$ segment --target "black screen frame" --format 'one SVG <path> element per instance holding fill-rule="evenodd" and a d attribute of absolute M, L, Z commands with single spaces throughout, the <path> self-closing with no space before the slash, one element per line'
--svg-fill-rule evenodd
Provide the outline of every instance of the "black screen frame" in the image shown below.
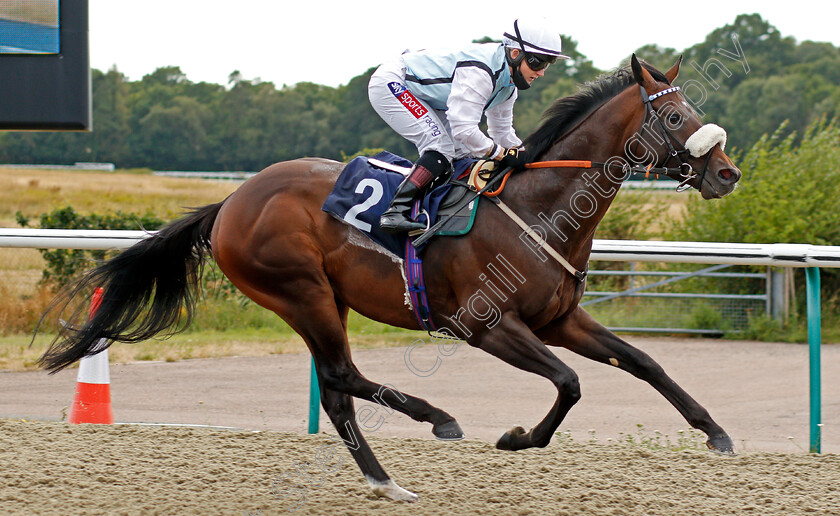
<path fill-rule="evenodd" d="M 59 0 L 59 54 L 0 54 L 0 130 L 81 131 L 93 130 L 91 78 L 89 51 L 89 39 L 88 0 Z"/>

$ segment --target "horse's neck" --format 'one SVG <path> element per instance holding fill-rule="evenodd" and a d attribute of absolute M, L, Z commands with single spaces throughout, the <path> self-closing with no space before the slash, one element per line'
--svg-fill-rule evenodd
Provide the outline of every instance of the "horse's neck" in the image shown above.
<path fill-rule="evenodd" d="M 517 210 L 530 215 L 532 221 L 538 219 L 550 243 L 571 259 L 585 262 L 588 258 L 595 229 L 606 213 L 621 185 L 623 173 L 620 166 L 611 168 L 612 174 L 607 174 L 602 167 L 587 169 L 532 169 L 523 173 L 516 185 L 514 197 Z M 612 157 L 624 156 L 624 143 L 628 136 L 628 128 L 634 124 L 633 113 L 611 108 L 609 104 L 619 99 L 614 100 L 601 107 L 562 139 L 551 146 L 540 159 L 545 160 L 585 160 L 606 162 Z"/>

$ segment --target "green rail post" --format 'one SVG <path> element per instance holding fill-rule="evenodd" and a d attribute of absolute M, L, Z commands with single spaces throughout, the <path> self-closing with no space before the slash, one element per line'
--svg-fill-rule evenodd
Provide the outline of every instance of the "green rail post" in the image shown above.
<path fill-rule="evenodd" d="M 810 453 L 821 453 L 821 365 L 820 361 L 821 331 L 820 282 L 820 275 L 819 268 L 810 267 L 806 269 L 807 320 L 808 324 L 809 356 L 810 398 Z"/>
<path fill-rule="evenodd" d="M 320 401 L 320 395 L 319 384 L 314 359 L 313 357 L 311 363 L 310 387 L 309 410 L 309 415 L 308 434 L 314 434 L 318 433 L 319 429 Z"/>

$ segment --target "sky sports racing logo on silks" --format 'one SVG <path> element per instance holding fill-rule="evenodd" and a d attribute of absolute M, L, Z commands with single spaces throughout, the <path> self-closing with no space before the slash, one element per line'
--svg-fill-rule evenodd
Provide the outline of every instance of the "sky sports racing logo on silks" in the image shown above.
<path fill-rule="evenodd" d="M 388 86 L 391 91 L 394 95 L 398 97 L 405 91 L 406 91 L 406 87 L 402 84 L 397 82 L 390 82 L 392 83 L 388 83 Z"/>
<path fill-rule="evenodd" d="M 427 113 L 427 109 L 401 84 L 396 82 L 392 82 L 387 85 L 394 95 L 408 110 L 415 118 L 419 119 Z"/>

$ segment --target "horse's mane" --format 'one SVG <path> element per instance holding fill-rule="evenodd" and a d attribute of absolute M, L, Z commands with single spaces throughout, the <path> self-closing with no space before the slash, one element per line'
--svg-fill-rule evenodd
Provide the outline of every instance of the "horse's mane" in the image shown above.
<path fill-rule="evenodd" d="M 544 112 L 542 124 L 523 142 L 523 146 L 529 151 L 530 156 L 535 157 L 543 153 L 549 146 L 577 123 L 603 104 L 631 85 L 637 83 L 629 66 L 604 75 L 593 81 L 584 84 L 578 92 L 570 96 L 558 99 Z M 649 71 L 655 80 L 670 84 L 665 75 L 648 63 L 640 61 L 641 65 Z"/>

